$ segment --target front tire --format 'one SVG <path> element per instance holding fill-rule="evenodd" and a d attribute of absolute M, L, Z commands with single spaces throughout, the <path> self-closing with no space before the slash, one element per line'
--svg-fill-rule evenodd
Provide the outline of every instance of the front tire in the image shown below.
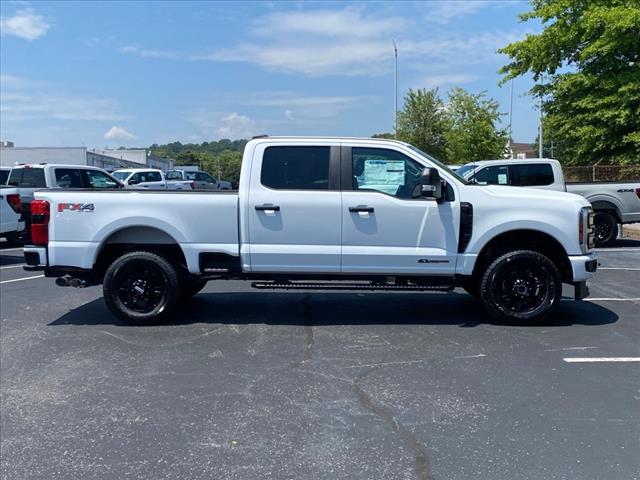
<path fill-rule="evenodd" d="M 515 324 L 539 323 L 551 314 L 558 306 L 562 292 L 562 281 L 558 269 L 550 259 L 539 252 L 528 250 L 519 250 L 506 253 L 496 258 L 487 268 L 482 276 L 480 287 L 480 298 L 486 310 L 498 321 Z"/>
<path fill-rule="evenodd" d="M 106 304 L 112 313 L 121 320 L 133 325 L 148 325 L 158 323 L 170 317 L 176 307 L 180 287 L 178 274 L 175 269 L 166 259 L 154 253 L 146 251 L 137 251 L 123 255 L 115 260 L 106 271 L 103 284 L 103 293 Z"/>
<path fill-rule="evenodd" d="M 595 235 L 594 240 L 596 247 L 608 247 L 613 245 L 618 235 L 618 223 L 616 218 L 609 212 L 596 212 L 594 218 Z"/>

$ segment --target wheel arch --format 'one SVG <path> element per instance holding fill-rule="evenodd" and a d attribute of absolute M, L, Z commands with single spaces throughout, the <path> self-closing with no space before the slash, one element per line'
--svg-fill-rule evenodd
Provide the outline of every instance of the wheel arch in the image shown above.
<path fill-rule="evenodd" d="M 538 230 L 530 229 L 518 229 L 504 232 L 495 236 L 483 246 L 476 260 L 472 276 L 477 279 L 489 262 L 505 251 L 527 249 L 539 252 L 546 256 L 558 267 L 563 282 L 571 282 L 573 277 L 572 267 L 567 252 L 560 242 L 547 233 Z"/>
<path fill-rule="evenodd" d="M 169 233 L 157 227 L 140 225 L 122 227 L 113 232 L 102 241 L 96 252 L 94 263 L 94 271 L 101 277 L 112 262 L 118 257 L 131 251 L 142 250 L 153 252 L 163 257 L 169 261 L 177 263 L 178 268 L 186 270 L 187 264 L 185 255 L 178 241 Z"/>
<path fill-rule="evenodd" d="M 591 202 L 593 208 L 595 212 L 605 211 L 608 212 L 613 213 L 618 223 L 622 222 L 621 221 L 621 212 L 620 208 L 616 204 L 611 201 L 607 200 L 595 200 Z"/>

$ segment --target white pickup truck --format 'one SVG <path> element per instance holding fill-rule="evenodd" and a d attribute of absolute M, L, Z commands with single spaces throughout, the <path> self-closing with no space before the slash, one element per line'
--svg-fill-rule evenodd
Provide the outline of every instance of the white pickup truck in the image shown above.
<path fill-rule="evenodd" d="M 591 203 L 594 209 L 595 241 L 597 247 L 611 246 L 618 236 L 618 224 L 626 224 L 640 222 L 640 181 L 618 182 L 566 183 L 560 162 L 553 159 L 537 158 L 539 159 L 504 159 L 480 161 L 464 165 L 456 172 L 467 180 L 484 185 L 506 185 L 550 190 L 565 191 L 583 196 Z"/>
<path fill-rule="evenodd" d="M 459 285 L 478 298 L 491 315 L 505 322 L 539 322 L 556 308 L 562 295 L 562 283 L 574 284 L 576 300 L 588 295 L 586 282 L 597 268 L 597 253 L 593 251 L 592 208 L 584 198 L 569 193 L 471 184 L 428 155 L 405 143 L 381 139 L 259 137 L 248 142 L 244 151 L 239 192 L 82 191 L 38 191 L 32 206 L 32 243 L 24 249 L 27 265 L 41 268 L 61 286 L 83 287 L 102 283 L 105 301 L 114 315 L 132 324 L 155 323 L 171 315 L 180 301 L 198 292 L 208 280 L 229 279 L 251 280 L 256 289 L 349 289 L 353 290 L 446 291 Z"/>
<path fill-rule="evenodd" d="M 118 169 L 111 174 L 120 181 L 128 189 L 170 190 L 191 190 L 195 189 L 195 182 L 188 180 L 168 180 L 165 175 L 161 170 L 157 169 L 140 168 L 140 169 L 133 168 L 131 169 Z"/>
<path fill-rule="evenodd" d="M 18 243 L 25 227 L 25 223 L 21 218 L 22 207 L 19 193 L 17 188 L 8 186 L 0 185 L 0 238 L 5 238 L 10 243 Z"/>

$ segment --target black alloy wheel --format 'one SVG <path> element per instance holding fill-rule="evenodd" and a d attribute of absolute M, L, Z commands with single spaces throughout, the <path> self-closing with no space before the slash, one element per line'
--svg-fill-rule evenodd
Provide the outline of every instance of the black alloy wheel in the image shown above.
<path fill-rule="evenodd" d="M 560 275 L 556 266 L 545 256 L 538 252 L 527 250 L 522 250 L 507 253 L 497 258 L 486 270 L 481 283 L 481 298 L 488 311 L 498 320 L 510 322 L 537 322 L 548 316 L 558 305 L 561 295 L 562 287 Z"/>

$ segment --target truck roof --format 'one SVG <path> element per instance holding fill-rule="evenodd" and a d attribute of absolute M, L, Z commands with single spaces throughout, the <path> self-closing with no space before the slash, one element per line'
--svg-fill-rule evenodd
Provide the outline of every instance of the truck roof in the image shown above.
<path fill-rule="evenodd" d="M 105 171 L 102 168 L 93 166 L 86 165 L 70 164 L 58 164 L 41 163 L 37 164 L 21 164 L 10 167 L 7 168 L 12 169 L 37 168 L 43 169 L 48 167 L 55 168 L 83 169 L 90 170 L 96 170 Z"/>
<path fill-rule="evenodd" d="M 501 159 L 483 160 L 470 162 L 465 165 L 474 165 L 479 166 L 500 164 L 498 165 L 504 165 L 543 162 L 554 163 L 559 164 L 559 160 L 544 158 L 536 158 L 516 159 L 509 158 L 505 159 Z"/>

